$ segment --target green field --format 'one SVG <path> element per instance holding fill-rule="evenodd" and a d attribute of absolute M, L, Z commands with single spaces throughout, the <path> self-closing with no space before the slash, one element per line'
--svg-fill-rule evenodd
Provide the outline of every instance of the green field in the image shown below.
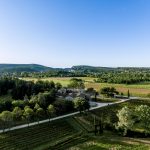
<path fill-rule="evenodd" d="M 105 107 L 89 112 L 86 114 L 76 115 L 76 116 L 51 122 L 38 125 L 5 133 L 0 134 L 0 149 L 5 150 L 68 150 L 105 150 L 109 149 L 114 150 L 150 150 L 150 138 L 132 138 L 124 137 L 120 136 L 115 133 L 108 130 L 104 130 L 104 133 L 99 135 L 99 134 L 95 136 L 93 132 L 94 130 L 94 125 L 93 115 L 100 117 L 102 113 L 105 120 L 103 121 L 108 121 L 108 118 L 113 122 L 117 121 L 115 115 L 117 111 L 126 105 L 131 108 L 137 105 L 146 104 L 150 105 L 149 100 L 133 100 L 133 101 L 120 104 L 116 104 L 109 107 Z"/>
<path fill-rule="evenodd" d="M 50 81 L 54 81 L 55 83 L 59 82 L 60 83 L 64 86 L 67 86 L 69 84 L 69 80 L 73 77 L 53 77 L 49 78 L 39 78 L 41 79 L 35 78 L 20 78 L 25 80 L 28 81 L 32 81 L 37 82 L 35 81 L 41 80 L 46 81 L 46 80 Z M 87 83 L 91 83 L 90 82 L 92 83 L 94 78 L 86 77 L 77 77 L 84 80 L 86 84 Z"/>
<path fill-rule="evenodd" d="M 29 128 L 21 129 L 2 134 L 0 134 L 0 149 L 5 150 L 59 150 L 67 150 L 65 149 L 72 150 L 101 150 L 105 149 L 130 150 L 128 149 L 137 150 L 149 150 L 150 148 L 150 139 L 137 139 L 133 138 L 121 137 L 116 135 L 111 132 L 104 132 L 104 134 L 95 136 L 94 135 L 93 133 L 86 133 L 86 132 L 80 125 L 75 122 L 73 118 L 69 118 L 68 120 L 63 119 L 49 124 L 47 123 L 42 125 L 30 127 Z M 74 127 L 71 125 L 74 124 Z"/>
<path fill-rule="evenodd" d="M 68 149 L 69 150 L 149 150 L 150 148 L 150 139 L 137 139 L 121 137 L 114 135 L 110 132 L 111 133 L 105 133 L 105 135 L 101 136 L 91 136 L 86 142 L 79 144 Z"/>
<path fill-rule="evenodd" d="M 79 77 L 85 81 L 85 86 L 86 88 L 91 87 L 95 88 L 98 92 L 102 87 L 110 86 L 108 87 L 114 87 L 120 92 L 124 93 L 124 95 L 126 95 L 129 88 L 130 91 L 130 94 L 134 96 L 148 97 L 147 96 L 149 93 L 150 95 L 150 83 L 131 84 L 131 85 L 122 84 L 118 84 L 102 83 L 96 83 L 94 82 L 94 78 L 86 77 Z M 69 79 L 70 81 L 71 77 L 54 77 L 50 78 L 43 78 L 39 80 L 43 80 L 54 81 L 56 83 L 58 82 L 62 84 L 63 86 L 67 86 L 69 83 Z M 36 81 L 39 79 L 35 78 L 23 78 L 25 80 L 32 81 Z"/>
<path fill-rule="evenodd" d="M 7 150 L 24 150 L 39 149 L 44 149 L 48 147 L 52 147 L 58 143 L 65 139 L 70 138 L 77 133 L 78 133 L 78 130 L 76 129 L 67 122 L 67 120 L 58 120 L 60 121 L 49 123 L 47 123 L 27 128 L 17 130 L 6 133 L 0 134 L 0 149 Z"/>

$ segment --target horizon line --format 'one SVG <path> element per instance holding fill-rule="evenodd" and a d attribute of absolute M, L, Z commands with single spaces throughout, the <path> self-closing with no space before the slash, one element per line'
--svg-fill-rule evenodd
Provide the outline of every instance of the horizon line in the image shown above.
<path fill-rule="evenodd" d="M 75 66 L 82 66 L 93 67 L 109 68 L 150 68 L 150 66 L 105 66 L 91 65 L 80 64 L 80 65 L 79 64 L 70 66 L 71 67 L 67 66 L 69 67 L 54 67 L 53 65 L 53 67 L 49 65 L 37 63 L 0 63 L 1 66 L 1 64 L 4 65 L 38 65 L 46 67 L 55 68 L 63 68 L 63 69 L 67 68 L 71 68 Z"/>

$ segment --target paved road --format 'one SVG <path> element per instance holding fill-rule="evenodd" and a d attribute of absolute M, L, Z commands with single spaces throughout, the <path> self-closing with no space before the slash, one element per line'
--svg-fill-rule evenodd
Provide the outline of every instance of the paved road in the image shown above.
<path fill-rule="evenodd" d="M 49 119 L 45 119 L 47 120 L 44 120 L 37 122 L 30 123 L 29 125 L 27 124 L 17 126 L 13 127 L 11 127 L 10 129 L 6 129 L 3 131 L 4 130 L 0 130 L 0 133 L 11 131 L 18 129 L 25 128 L 29 126 L 32 126 L 44 123 L 49 122 L 49 120 Z M 121 103 L 126 101 L 131 100 L 131 99 L 120 99 L 120 101 L 113 103 L 101 103 L 91 102 L 96 104 L 96 107 L 91 107 L 90 110 L 94 110 L 105 106 L 113 105 L 117 103 Z M 75 112 L 73 113 L 72 113 L 65 115 L 60 116 L 50 119 L 51 122 L 52 121 L 64 118 L 71 116 L 73 116 L 77 114 L 79 114 L 79 112 Z M 137 99 L 135 98 L 133 98 L 132 96 L 132 99 Z"/>

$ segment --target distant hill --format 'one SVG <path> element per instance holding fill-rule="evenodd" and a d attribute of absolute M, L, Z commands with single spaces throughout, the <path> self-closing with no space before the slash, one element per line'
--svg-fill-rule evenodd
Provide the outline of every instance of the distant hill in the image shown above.
<path fill-rule="evenodd" d="M 83 72 L 93 72 L 97 73 L 99 72 L 103 72 L 114 71 L 112 72 L 117 71 L 150 71 L 150 67 L 115 67 L 117 68 L 113 67 L 99 67 L 91 66 L 83 65 L 79 65 L 77 66 L 73 66 L 71 69 L 71 70 Z"/>
<path fill-rule="evenodd" d="M 53 68 L 40 65 L 36 64 L 0 64 L 0 72 L 47 72 L 45 71 L 53 70 Z"/>
<path fill-rule="evenodd" d="M 80 65 L 78 66 L 73 66 L 71 69 L 75 71 L 89 72 L 98 72 L 105 71 L 109 71 L 117 69 L 117 68 L 103 67 L 97 67 L 84 65 Z"/>
<path fill-rule="evenodd" d="M 138 68 L 132 67 L 120 67 L 116 68 L 108 67 L 99 67 L 84 65 L 73 66 L 70 68 L 54 68 L 41 65 L 37 64 L 0 64 L 0 73 L 8 73 L 19 72 L 17 73 L 24 72 L 46 72 L 50 71 L 56 73 L 54 72 L 58 72 L 69 73 L 74 72 L 82 74 L 85 73 L 85 74 L 88 73 L 88 74 L 95 73 L 108 72 L 125 71 L 140 71 L 149 70 L 150 72 L 150 68 L 142 67 L 136 67 Z"/>

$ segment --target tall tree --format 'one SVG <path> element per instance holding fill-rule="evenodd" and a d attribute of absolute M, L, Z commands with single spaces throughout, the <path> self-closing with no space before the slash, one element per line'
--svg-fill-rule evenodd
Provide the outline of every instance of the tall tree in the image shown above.
<path fill-rule="evenodd" d="M 114 97 L 114 95 L 120 93 L 113 87 L 103 87 L 100 91 L 100 93 L 108 97 Z"/>
<path fill-rule="evenodd" d="M 55 116 L 56 111 L 54 106 L 51 104 L 50 104 L 47 109 L 47 111 L 49 118 L 49 122 L 50 120 L 50 119 L 54 114 Z"/>
<path fill-rule="evenodd" d="M 76 78 L 72 78 L 70 81 L 69 85 L 68 86 L 69 88 L 80 89 L 84 89 L 85 88 L 84 81 L 81 79 Z"/>
<path fill-rule="evenodd" d="M 43 118 L 45 114 L 45 113 L 43 109 L 44 108 L 38 108 L 36 111 L 36 116 L 38 120 L 38 124 L 39 122 L 39 120 Z"/>
<path fill-rule="evenodd" d="M 129 89 L 127 93 L 128 97 L 129 99 L 130 97 L 130 93 Z"/>
<path fill-rule="evenodd" d="M 89 102 L 83 98 L 78 97 L 74 99 L 74 105 L 75 109 L 79 110 L 81 114 L 82 111 L 89 110 L 90 106 Z"/>
<path fill-rule="evenodd" d="M 28 123 L 28 127 L 29 125 L 29 123 L 32 118 L 34 114 L 34 111 L 28 106 L 27 105 L 24 109 L 24 113 L 23 114 Z"/>
<path fill-rule="evenodd" d="M 141 106 L 137 106 L 135 110 L 138 120 L 139 122 L 140 120 L 140 124 L 145 130 L 146 135 L 148 130 L 149 132 L 150 130 L 150 106 L 144 105 L 139 105 Z"/>
<path fill-rule="evenodd" d="M 20 107 L 15 107 L 12 112 L 13 116 L 13 118 L 16 122 L 17 121 L 21 120 L 21 118 L 23 114 L 23 112 Z"/>
<path fill-rule="evenodd" d="M 122 134 L 126 135 L 127 134 L 127 130 L 130 129 L 132 129 L 133 126 L 135 121 L 133 118 L 133 113 L 129 108 L 125 106 L 126 107 L 123 107 L 119 112 L 118 110 L 117 116 L 119 120 L 117 126 L 117 128 L 120 128 L 124 130 L 124 133 Z"/>
<path fill-rule="evenodd" d="M 11 112 L 9 111 L 3 111 L 0 115 L 0 117 L 4 124 L 4 128 L 6 124 L 6 127 L 8 124 L 9 129 L 13 120 L 13 116 Z"/>

